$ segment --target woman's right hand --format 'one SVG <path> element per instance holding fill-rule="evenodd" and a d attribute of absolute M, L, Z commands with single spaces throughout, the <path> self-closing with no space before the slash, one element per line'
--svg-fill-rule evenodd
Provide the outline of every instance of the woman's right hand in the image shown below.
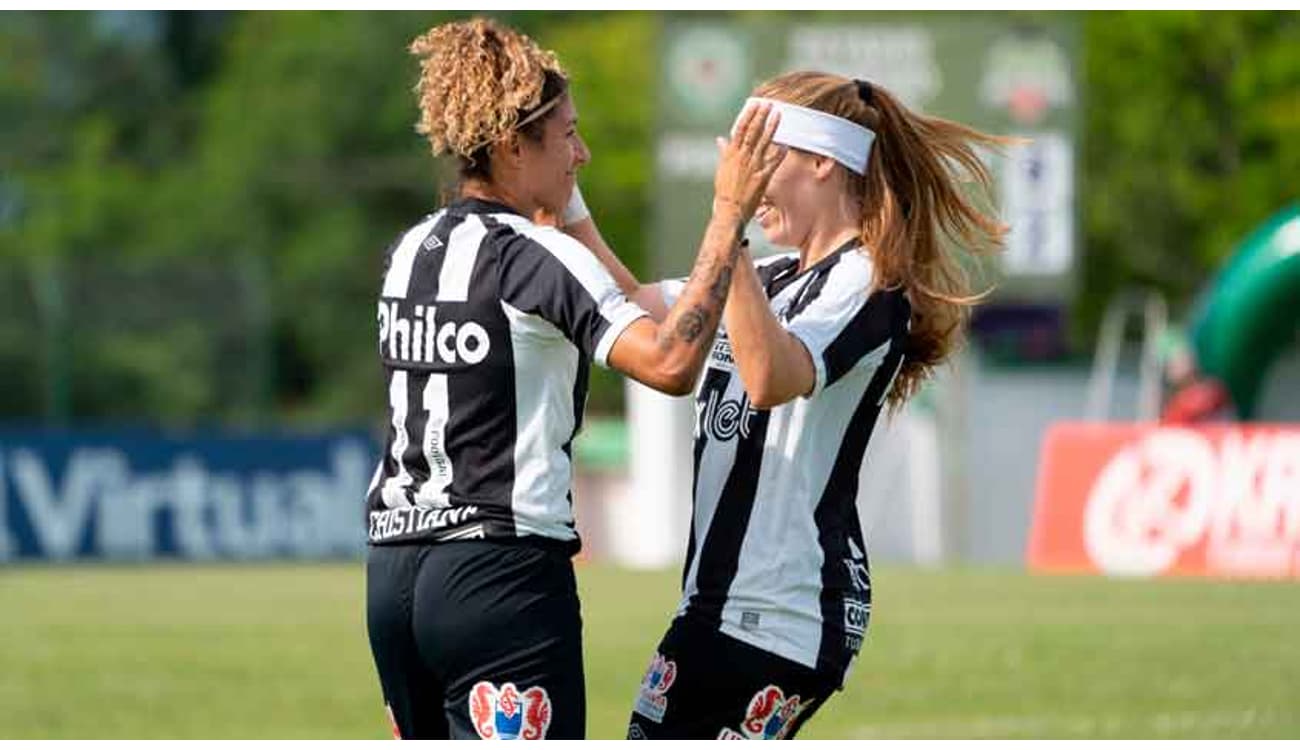
<path fill-rule="evenodd" d="M 757 209 L 772 175 L 786 153 L 786 147 L 771 142 L 781 115 L 773 111 L 770 104 L 762 103 L 747 108 L 742 114 L 731 139 L 717 138 L 720 160 L 715 175 L 714 211 L 730 207 L 737 212 L 742 223 L 748 222 Z"/>

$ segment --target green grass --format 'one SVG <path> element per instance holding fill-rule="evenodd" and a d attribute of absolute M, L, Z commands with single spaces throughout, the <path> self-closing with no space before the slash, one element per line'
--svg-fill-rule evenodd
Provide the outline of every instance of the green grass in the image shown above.
<path fill-rule="evenodd" d="M 928 572 L 888 567 L 875 572 L 876 609 L 867 643 L 847 685 L 807 726 L 803 738 L 1298 738 L 1300 726 L 1300 584 L 1031 577 L 1012 571 Z M 0 569 L 0 738 L 384 738 L 388 733 L 364 632 L 362 565 L 27 568 Z M 620 737 L 640 675 L 676 601 L 676 574 L 644 574 L 586 565 L 579 570 L 583 593 L 591 738 Z"/>

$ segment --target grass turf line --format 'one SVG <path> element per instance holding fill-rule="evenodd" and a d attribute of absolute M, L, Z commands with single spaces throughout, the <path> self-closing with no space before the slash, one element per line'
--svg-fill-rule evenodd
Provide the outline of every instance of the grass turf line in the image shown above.
<path fill-rule="evenodd" d="M 1008 570 L 925 571 L 885 567 L 874 572 L 874 610 L 868 639 L 846 685 L 805 728 L 802 738 L 1300 738 L 1300 584 L 1116 579 L 1031 576 Z M 388 732 L 365 636 L 362 563 L 322 565 L 202 565 L 0 568 L 0 738 L 384 738 Z M 584 564 L 578 569 L 584 611 L 589 737 L 620 738 L 640 677 L 677 601 L 677 573 L 637 573 Z"/>

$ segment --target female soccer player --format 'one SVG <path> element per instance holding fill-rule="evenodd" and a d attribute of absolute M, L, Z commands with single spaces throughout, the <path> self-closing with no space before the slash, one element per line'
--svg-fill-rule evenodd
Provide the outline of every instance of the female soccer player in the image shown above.
<path fill-rule="evenodd" d="M 695 269 L 673 308 L 657 324 L 623 294 L 590 252 L 557 229 L 536 224 L 528 217 L 564 209 L 588 152 L 576 129 L 577 114 L 556 58 L 519 33 L 485 19 L 441 25 L 414 40 L 409 50 L 420 59 L 418 130 L 427 136 L 434 154 L 455 154 L 460 174 L 459 198 L 404 232 L 388 250 L 378 307 L 378 348 L 386 373 L 391 428 L 368 495 L 367 623 L 373 655 L 395 733 L 407 738 L 581 738 L 586 724 L 580 613 L 570 557 L 579 547 L 571 510 L 571 442 L 581 422 L 591 360 L 669 393 L 687 394 L 703 366 L 737 259 L 741 227 L 751 217 L 783 149 L 770 143 L 777 120 L 764 108 L 747 114 L 716 170 L 714 214 L 705 232 Z"/>
<path fill-rule="evenodd" d="M 745 111 L 767 104 L 782 116 L 774 140 L 790 148 L 763 195 L 756 217 L 769 241 L 798 251 L 737 265 L 720 330 L 696 393 L 694 508 L 680 606 L 644 677 L 629 724 L 629 738 L 789 738 L 841 685 L 866 632 L 872 601 L 867 555 L 855 504 L 859 467 L 882 405 L 900 406 L 956 346 L 973 297 L 949 242 L 978 253 L 997 250 L 1006 227 L 972 207 L 959 183 L 968 174 L 987 190 L 991 177 L 971 146 L 1005 142 L 955 123 L 911 113 L 880 86 L 822 73 L 798 71 L 761 84 Z M 600 256 L 627 294 L 655 314 L 681 298 L 681 281 L 642 286 L 612 254 L 588 219 L 568 228 Z"/>

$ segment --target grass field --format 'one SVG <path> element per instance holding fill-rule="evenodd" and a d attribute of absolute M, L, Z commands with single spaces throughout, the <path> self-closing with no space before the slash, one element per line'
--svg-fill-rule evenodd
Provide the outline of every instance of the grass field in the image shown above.
<path fill-rule="evenodd" d="M 887 567 L 875 572 L 875 611 L 867 643 L 845 690 L 808 724 L 803 738 L 1300 738 L 1300 585 L 1285 583 L 1146 581 L 1032 577 L 1016 571 L 929 572 Z M 364 634 L 361 564 L 332 565 L 0 568 L 0 738 L 384 738 L 388 732 Z M 675 574 L 645 574 L 587 565 L 579 569 L 583 592 L 591 738 L 620 738 L 639 677 L 676 601 Z"/>

